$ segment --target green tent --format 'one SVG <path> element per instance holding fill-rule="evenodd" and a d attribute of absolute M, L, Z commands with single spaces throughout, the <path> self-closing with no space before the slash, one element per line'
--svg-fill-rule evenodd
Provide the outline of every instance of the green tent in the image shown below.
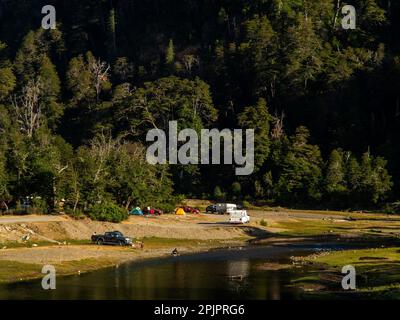
<path fill-rule="evenodd" d="M 131 215 L 143 215 L 143 214 L 142 210 L 138 207 L 137 207 L 132 210 L 130 212 Z"/>

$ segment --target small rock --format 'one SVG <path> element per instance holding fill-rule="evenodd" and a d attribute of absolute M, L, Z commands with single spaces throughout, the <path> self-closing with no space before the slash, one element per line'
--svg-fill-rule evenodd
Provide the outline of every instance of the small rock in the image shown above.
<path fill-rule="evenodd" d="M 38 245 L 36 244 L 32 244 L 32 247 L 38 247 Z"/>

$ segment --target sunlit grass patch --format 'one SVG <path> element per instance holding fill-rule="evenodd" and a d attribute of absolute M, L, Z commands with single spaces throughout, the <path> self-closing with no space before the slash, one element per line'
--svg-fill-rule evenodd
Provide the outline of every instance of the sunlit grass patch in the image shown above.
<path fill-rule="evenodd" d="M 310 262 L 311 266 L 306 275 L 293 281 L 293 284 L 307 289 L 311 284 L 315 287 L 323 288 L 322 292 L 327 293 L 342 295 L 346 293 L 356 295 L 359 297 L 396 299 L 400 298 L 400 247 L 390 248 L 362 249 L 326 252 L 320 255 L 313 255 L 303 260 Z M 357 288 L 355 291 L 348 292 L 341 289 L 341 281 L 345 275 L 341 273 L 342 267 L 347 265 L 351 265 L 355 267 Z"/>
<path fill-rule="evenodd" d="M 288 236 L 309 236 L 336 235 L 349 235 L 351 234 L 363 237 L 374 236 L 380 236 L 395 237 L 400 234 L 400 223 L 396 221 L 374 220 L 366 220 L 368 219 L 352 221 L 336 219 L 301 219 L 303 220 L 285 221 L 280 221 L 275 224 L 276 227 L 284 229 L 280 234 Z"/>
<path fill-rule="evenodd" d="M 39 277 L 41 274 L 41 266 L 36 264 L 32 264 L 24 263 L 13 261 L 2 260 L 0 263 L 0 283 L 4 283 L 20 281 L 21 279 L 25 280 L 26 279 L 31 279 Z"/>
<path fill-rule="evenodd" d="M 356 266 L 362 266 L 377 267 L 377 265 L 385 265 L 393 262 L 400 263 L 400 248 L 379 248 L 375 249 L 365 249 L 353 250 L 333 251 L 328 254 L 322 255 L 313 260 L 315 262 L 324 263 L 334 267 L 343 266 L 349 264 Z M 400 272 L 400 265 L 399 270 Z"/>

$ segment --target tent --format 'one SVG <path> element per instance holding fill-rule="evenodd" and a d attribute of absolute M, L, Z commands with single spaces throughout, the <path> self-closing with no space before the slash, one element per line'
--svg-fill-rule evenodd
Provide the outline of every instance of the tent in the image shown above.
<path fill-rule="evenodd" d="M 185 210 L 184 212 L 183 208 L 178 208 L 175 212 L 176 215 L 186 215 Z"/>
<path fill-rule="evenodd" d="M 143 214 L 142 210 L 138 207 L 137 207 L 132 210 L 130 212 L 131 215 L 143 215 Z"/>

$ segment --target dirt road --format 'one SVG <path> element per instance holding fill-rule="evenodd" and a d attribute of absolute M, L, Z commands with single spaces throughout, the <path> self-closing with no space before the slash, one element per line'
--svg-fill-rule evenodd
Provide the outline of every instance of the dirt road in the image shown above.
<path fill-rule="evenodd" d="M 24 216 L 0 216 L 0 224 L 9 224 L 20 223 L 39 222 L 48 222 L 61 221 L 65 221 L 67 220 L 65 216 L 40 215 L 28 215 Z"/>

